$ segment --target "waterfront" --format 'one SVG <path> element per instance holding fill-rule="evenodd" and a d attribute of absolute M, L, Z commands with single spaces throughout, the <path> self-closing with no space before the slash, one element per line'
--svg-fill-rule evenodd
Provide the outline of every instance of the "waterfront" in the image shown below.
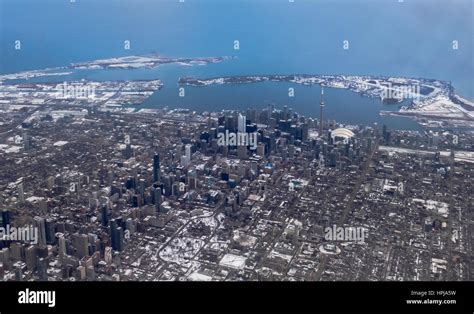
<path fill-rule="evenodd" d="M 229 1 L 225 4 L 210 0 L 206 1 L 181 3 L 174 1 L 137 1 L 137 7 L 129 8 L 118 1 L 105 4 L 97 1 L 72 3 L 48 1 L 39 3 L 29 0 L 5 2 L 1 3 L 3 25 L 7 31 L 0 41 L 0 74 L 13 73 L 18 71 L 58 67 L 73 63 L 131 55 L 157 53 L 166 57 L 182 57 L 186 58 L 232 56 L 238 58 L 219 63 L 203 65 L 162 64 L 152 69 L 101 69 L 74 70 L 72 75 L 39 78 L 30 81 L 62 82 L 72 80 L 121 80 L 160 79 L 164 84 L 163 89 L 157 92 L 140 107 L 155 108 L 166 106 L 171 108 L 186 107 L 197 111 L 223 109 L 245 109 L 250 106 L 262 107 L 272 103 L 279 107 L 286 105 L 299 113 L 316 117 L 319 100 L 319 87 L 294 86 L 287 83 L 267 83 L 236 86 L 213 86 L 202 88 L 185 88 L 186 97 L 179 97 L 177 81 L 180 77 L 191 76 L 204 78 L 237 75 L 289 74 L 301 73 L 316 74 L 376 75 L 420 77 L 451 81 L 457 94 L 472 100 L 474 91 L 473 84 L 472 40 L 468 32 L 459 34 L 458 29 L 471 25 L 472 17 L 465 13 L 473 8 L 467 4 L 455 10 L 447 3 L 441 3 L 427 11 L 424 2 L 404 3 L 373 3 L 368 8 L 352 1 L 343 0 L 322 5 L 317 1 L 303 1 L 294 3 Z M 346 123 L 385 124 L 392 128 L 415 129 L 420 128 L 413 120 L 402 117 L 379 116 L 379 110 L 398 110 L 398 105 L 384 105 L 376 100 L 364 98 L 350 91 L 328 89 L 326 97 L 326 117 Z M 82 14 L 89 16 L 86 27 L 76 17 Z M 437 41 L 428 40 L 425 34 L 436 32 Z M 41 17 L 41 11 L 56 17 L 50 21 Z M 295 87 L 295 97 L 288 98 L 288 87 Z M 20 51 L 13 49 L 13 45 L 18 40 L 22 43 Z M 459 44 L 459 49 L 453 50 L 451 44 L 454 38 Z M 348 50 L 343 50 L 342 43 L 346 39 L 350 45 Z M 100 28 L 90 26 L 105 23 L 108 27 Z M 268 18 L 264 24 L 260 18 L 264 13 Z M 130 42 L 129 50 L 125 50 L 124 41 Z M 347 23 L 336 23 L 332 16 Z M 373 19 L 366 22 L 365 15 L 371 15 Z M 239 49 L 234 49 L 236 39 L 239 43 Z M 108 12 L 105 21 L 102 12 Z"/>

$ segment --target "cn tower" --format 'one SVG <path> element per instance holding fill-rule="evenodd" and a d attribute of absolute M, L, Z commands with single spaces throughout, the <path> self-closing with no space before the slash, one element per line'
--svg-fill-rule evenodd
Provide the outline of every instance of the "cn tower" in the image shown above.
<path fill-rule="evenodd" d="M 325 88 L 321 87 L 321 94 L 320 107 L 320 111 L 319 128 L 319 137 L 323 137 L 323 109 L 325 105 L 324 104 L 323 97 L 324 93 L 324 89 Z"/>

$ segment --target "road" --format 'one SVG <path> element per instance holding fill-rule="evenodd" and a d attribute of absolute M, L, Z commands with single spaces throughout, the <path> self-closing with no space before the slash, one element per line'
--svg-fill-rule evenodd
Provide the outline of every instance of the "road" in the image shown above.
<path fill-rule="evenodd" d="M 378 149 L 379 143 L 378 137 L 375 142 L 374 148 L 371 152 L 369 157 L 366 161 L 363 167 L 361 175 L 359 176 L 349 197 L 347 202 L 343 213 L 337 224 L 338 227 L 343 226 L 347 221 L 348 216 L 353 207 L 353 202 L 362 184 L 365 179 L 370 167 L 371 162 L 375 153 Z M 325 270 L 326 269 L 329 257 L 329 256 L 324 254 L 319 268 L 315 275 L 315 280 L 320 281 Z"/>

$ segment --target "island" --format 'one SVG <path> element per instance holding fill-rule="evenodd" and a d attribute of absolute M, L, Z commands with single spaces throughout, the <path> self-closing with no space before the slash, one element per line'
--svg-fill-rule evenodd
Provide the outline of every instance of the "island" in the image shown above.
<path fill-rule="evenodd" d="M 23 80 L 48 76 L 62 76 L 72 74 L 74 70 L 95 69 L 129 69 L 150 68 L 154 68 L 162 64 L 172 64 L 172 63 L 189 66 L 198 65 L 206 65 L 210 63 L 216 63 L 236 58 L 232 56 L 212 57 L 180 58 L 181 57 L 167 57 L 156 54 L 146 54 L 148 55 L 136 56 L 128 56 L 94 60 L 85 62 L 73 63 L 66 66 L 48 68 L 39 70 L 21 71 L 22 72 L 0 75 L 0 82 L 10 80 Z"/>
<path fill-rule="evenodd" d="M 64 66 L 0 75 L 0 108 L 11 108 L 20 109 L 27 106 L 34 107 L 41 105 L 97 106 L 100 111 L 130 111 L 129 106 L 141 104 L 156 91 L 163 88 L 163 83 L 160 79 L 142 80 L 130 80 L 96 81 L 83 79 L 71 81 L 60 81 L 59 78 L 70 75 L 78 71 L 90 69 L 98 69 L 102 70 L 113 69 L 125 69 L 153 68 L 163 64 L 177 64 L 189 66 L 200 65 L 220 62 L 234 58 L 229 56 L 217 57 L 203 57 L 191 58 L 167 57 L 156 54 L 150 54 L 141 56 L 129 56 L 95 60 L 86 62 L 74 63 Z M 34 79 L 48 76 L 48 82 L 39 82 Z"/>

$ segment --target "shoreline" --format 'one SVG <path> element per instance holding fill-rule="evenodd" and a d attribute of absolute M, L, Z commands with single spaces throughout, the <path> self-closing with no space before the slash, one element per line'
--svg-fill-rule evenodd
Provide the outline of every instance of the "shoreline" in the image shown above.
<path fill-rule="evenodd" d="M 376 76 L 357 76 L 308 74 L 278 75 L 267 75 L 226 76 L 200 79 L 191 77 L 179 77 L 179 86 L 201 87 L 215 85 L 248 84 L 266 82 L 282 82 L 300 84 L 308 86 L 318 85 L 324 87 L 350 90 L 364 97 L 380 99 L 385 105 L 394 106 L 406 99 L 411 99 L 411 104 L 407 106 L 400 106 L 398 112 L 391 112 L 390 116 L 405 116 L 426 117 L 454 127 L 452 120 L 460 120 L 465 121 L 464 126 L 474 128 L 474 103 L 454 93 L 454 89 L 450 82 L 435 79 L 400 77 Z M 392 91 L 396 93 L 404 92 L 404 98 L 383 98 L 388 92 L 389 96 Z"/>

